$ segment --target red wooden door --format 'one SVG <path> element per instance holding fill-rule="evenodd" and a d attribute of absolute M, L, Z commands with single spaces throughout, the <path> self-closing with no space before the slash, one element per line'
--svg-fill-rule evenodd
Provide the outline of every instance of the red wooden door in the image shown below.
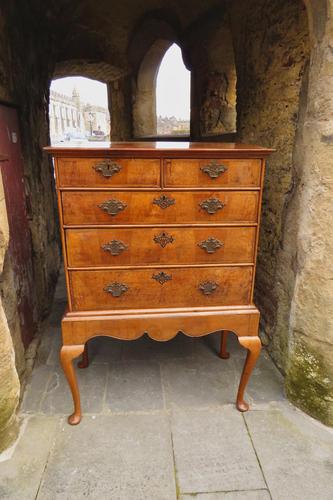
<path fill-rule="evenodd" d="M 33 274 L 31 237 L 26 207 L 26 200 L 23 164 L 18 122 L 17 109 L 0 104 L 0 154 L 5 155 L 8 159 L 0 162 L 6 202 L 9 228 L 9 241 L 8 254 L 13 270 L 18 312 L 20 318 L 21 332 L 23 342 L 26 347 L 32 339 L 35 328 L 33 300 Z M 4 292 L 6 297 L 6 288 Z"/>

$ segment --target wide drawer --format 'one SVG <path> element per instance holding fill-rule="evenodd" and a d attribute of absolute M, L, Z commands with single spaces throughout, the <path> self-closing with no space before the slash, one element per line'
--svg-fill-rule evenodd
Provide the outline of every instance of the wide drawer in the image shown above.
<path fill-rule="evenodd" d="M 255 191 L 221 191 L 217 192 L 203 191 L 184 192 L 180 191 L 172 192 L 136 192 L 124 191 L 110 192 L 88 191 L 62 191 L 63 217 L 64 225 L 121 224 L 144 224 L 211 223 L 252 223 L 257 221 L 259 193 Z"/>
<path fill-rule="evenodd" d="M 260 186 L 261 172 L 261 160 L 255 159 L 239 159 L 235 160 L 219 159 L 171 159 L 165 161 L 165 186 L 170 187 L 208 187 L 214 189 L 218 187 L 222 187 L 237 188 L 241 187 L 254 188 Z"/>
<path fill-rule="evenodd" d="M 133 159 L 117 158 L 113 159 L 109 158 L 60 158 L 57 160 L 58 170 L 58 183 L 60 187 L 137 187 L 141 186 L 146 187 L 160 187 L 160 159 Z"/>
<path fill-rule="evenodd" d="M 219 306 L 246 305 L 250 302 L 253 267 L 217 267 L 152 269 L 76 271 L 70 271 L 71 294 L 73 309 L 77 311 L 90 310 L 124 309 L 198 306 Z"/>
<path fill-rule="evenodd" d="M 150 265 L 175 264 L 254 263 L 256 227 L 240 227 L 184 228 L 166 227 L 168 228 L 102 229 L 66 229 L 67 262 L 69 267 L 104 267 L 128 265 Z"/>

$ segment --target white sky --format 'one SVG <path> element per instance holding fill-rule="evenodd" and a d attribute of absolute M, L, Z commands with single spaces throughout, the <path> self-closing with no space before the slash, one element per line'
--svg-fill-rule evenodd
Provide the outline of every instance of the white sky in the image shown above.
<path fill-rule="evenodd" d="M 189 119 L 190 115 L 190 73 L 185 67 L 182 61 L 181 52 L 180 48 L 174 44 L 169 49 L 166 53 L 163 59 L 158 73 L 157 82 L 157 92 L 156 99 L 157 115 L 166 116 L 174 116 L 180 119 Z M 107 108 L 107 92 L 106 85 L 97 81 L 82 77 L 68 77 L 52 81 L 51 85 L 51 89 L 71 97 L 74 85 L 80 93 L 80 98 L 84 102 L 102 106 Z"/>
<path fill-rule="evenodd" d="M 157 91 L 156 100 L 157 116 L 174 116 L 178 118 L 190 120 L 190 73 L 185 67 L 183 63 L 180 48 L 174 43 L 166 53 L 162 61 L 157 78 Z"/>
<path fill-rule="evenodd" d="M 108 108 L 107 97 L 107 89 L 105 84 L 98 81 L 82 77 L 68 77 L 51 81 L 51 90 L 70 96 L 72 95 L 73 88 L 76 87 L 79 92 L 82 101 L 88 103 L 95 105 L 99 105 Z"/>

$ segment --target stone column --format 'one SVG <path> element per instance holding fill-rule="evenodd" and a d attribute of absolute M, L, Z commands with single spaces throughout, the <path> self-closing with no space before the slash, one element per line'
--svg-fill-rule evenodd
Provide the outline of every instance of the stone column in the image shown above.
<path fill-rule="evenodd" d="M 133 137 L 132 103 L 132 82 L 130 76 L 124 76 L 108 84 L 108 90 L 109 106 L 111 118 L 111 141 L 122 141 L 131 140 Z"/>
<path fill-rule="evenodd" d="M 203 33 L 201 40 L 189 41 L 189 55 L 191 67 L 191 139 L 195 140 L 205 137 L 234 133 L 236 129 L 236 69 L 230 28 L 224 20 L 217 26 L 214 18 L 202 29 Z"/>
<path fill-rule="evenodd" d="M 5 314 L 0 299 L 0 395 L 0 452 L 9 446 L 16 437 L 18 432 L 18 426 L 15 412 L 19 401 L 20 385 L 18 375 L 15 366 L 15 358 L 13 345 Z M 2 273 L 5 254 L 8 246 L 9 238 L 9 232 L 5 199 L 0 169 L 0 273 Z"/>
<path fill-rule="evenodd" d="M 298 221 L 297 236 L 296 282 L 292 302 L 290 322 L 289 357 L 286 376 L 286 388 L 288 396 L 295 404 L 308 413 L 328 425 L 333 425 L 333 272 L 332 268 L 333 256 L 333 73 L 333 57 L 332 53 L 333 35 L 333 9 L 332 2 L 317 2 L 308 0 L 307 4 L 310 20 L 314 24 L 310 26 L 313 39 L 309 78 L 308 99 L 302 138 L 303 166 L 297 194 L 298 210 L 297 217 Z"/>

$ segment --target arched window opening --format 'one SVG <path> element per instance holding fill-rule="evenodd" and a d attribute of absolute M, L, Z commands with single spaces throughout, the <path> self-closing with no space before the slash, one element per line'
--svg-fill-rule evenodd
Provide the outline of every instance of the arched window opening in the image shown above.
<path fill-rule="evenodd" d="M 90 142 L 110 141 L 110 130 L 111 126 L 108 105 L 107 84 L 84 77 L 66 77 L 53 80 L 50 87 L 49 111 L 50 137 L 51 144 L 62 142 L 68 143 L 68 145 L 78 145 Z"/>
<path fill-rule="evenodd" d="M 165 54 L 160 65 L 156 82 L 156 102 L 157 136 L 165 135 L 172 136 L 178 135 L 189 136 L 190 132 L 190 72 L 186 68 L 183 62 L 180 46 L 172 44 Z"/>

